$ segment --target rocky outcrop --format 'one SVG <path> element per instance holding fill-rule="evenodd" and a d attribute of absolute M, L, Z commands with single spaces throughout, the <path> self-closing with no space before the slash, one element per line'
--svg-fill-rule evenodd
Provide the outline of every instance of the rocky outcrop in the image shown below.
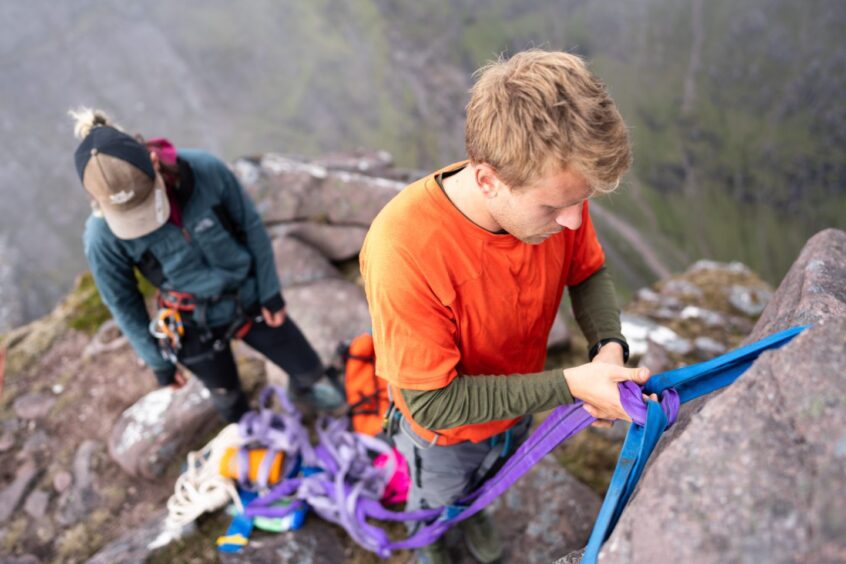
<path fill-rule="evenodd" d="M 307 220 L 337 225 L 367 227 L 385 204 L 392 199 L 405 184 L 399 181 L 346 170 L 331 169 L 323 164 L 295 159 L 281 155 L 267 154 L 250 168 L 249 163 L 241 161 L 236 169 L 245 188 L 256 201 L 258 209 L 268 224 Z"/>
<path fill-rule="evenodd" d="M 755 321 L 772 294 L 772 289 L 742 263 L 723 263 L 701 260 L 692 265 L 686 272 L 657 283 L 652 287 L 639 290 L 622 315 L 623 331 L 629 342 L 632 361 L 649 368 L 655 373 L 683 365 L 709 359 L 738 346 L 751 330 Z"/>
<path fill-rule="evenodd" d="M 846 509 L 842 494 L 846 489 L 846 276 L 846 232 L 828 229 L 810 240 L 774 295 L 747 341 L 752 341 L 778 330 L 801 324 L 813 325 L 785 347 L 764 354 L 739 381 L 688 410 L 681 430 L 667 433 L 661 451 L 646 472 L 633 499 L 601 553 L 601 562 L 830 562 L 846 560 Z"/>

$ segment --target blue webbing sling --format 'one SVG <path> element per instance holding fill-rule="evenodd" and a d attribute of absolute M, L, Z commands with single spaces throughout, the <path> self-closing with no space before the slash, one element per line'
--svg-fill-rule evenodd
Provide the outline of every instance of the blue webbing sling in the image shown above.
<path fill-rule="evenodd" d="M 673 422 L 675 414 L 668 415 L 659 403 L 650 400 L 646 404 L 646 420 L 644 425 L 632 424 L 625 439 L 615 470 L 582 559 L 583 564 L 595 564 L 602 545 L 612 532 L 641 475 L 649 457 L 664 431 Z M 731 384 L 747 370 L 762 352 L 778 348 L 786 344 L 808 326 L 801 326 L 785 330 L 705 362 L 653 375 L 643 388 L 645 394 L 660 394 L 674 389 L 682 404 Z"/>

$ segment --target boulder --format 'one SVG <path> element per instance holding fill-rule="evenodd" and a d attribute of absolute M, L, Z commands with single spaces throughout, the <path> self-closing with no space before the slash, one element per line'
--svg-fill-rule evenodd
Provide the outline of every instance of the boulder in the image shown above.
<path fill-rule="evenodd" d="M 404 183 L 345 171 L 330 171 L 321 165 L 299 161 L 279 155 L 266 155 L 261 162 L 262 170 L 267 179 L 266 186 L 260 193 L 254 193 L 259 211 L 267 223 L 309 219 L 327 221 L 332 224 L 355 225 L 366 228 L 383 206 L 404 187 Z"/>
<path fill-rule="evenodd" d="M 349 341 L 354 337 L 370 329 L 370 319 L 366 300 L 363 289 L 356 285 L 341 279 L 325 279 L 309 285 L 290 288 L 285 291 L 288 312 L 317 351 L 324 363 L 330 363 L 335 355 L 338 344 L 342 341 Z"/>
<path fill-rule="evenodd" d="M 600 498 L 592 490 L 572 476 L 551 457 L 543 459 L 489 507 L 506 551 L 504 561 L 516 563 L 550 562 L 563 553 L 579 548 L 586 544 L 601 503 Z"/>
<path fill-rule="evenodd" d="M 333 224 L 353 224 L 361 226 L 369 226 L 378 213 L 405 185 L 401 182 L 359 174 L 339 171 L 340 172 L 329 173 L 320 185 L 320 189 L 313 191 L 303 203 L 303 212 L 308 216 L 324 216 Z"/>
<path fill-rule="evenodd" d="M 367 232 L 367 228 L 354 225 L 335 225 L 304 221 L 278 226 L 272 230 L 273 235 L 280 236 L 293 237 L 316 248 L 328 259 L 334 261 L 346 260 L 354 257 L 359 253 Z"/>
<path fill-rule="evenodd" d="M 186 452 L 221 423 L 213 405 L 209 392 L 197 378 L 190 378 L 186 386 L 178 390 L 167 387 L 157 389 L 145 395 L 123 412 L 113 427 L 109 440 L 108 451 L 113 460 L 130 475 L 150 479 L 159 478 L 172 461 Z"/>
<path fill-rule="evenodd" d="M 35 490 L 28 496 L 24 504 L 24 509 L 27 514 L 37 521 L 41 520 L 45 516 L 50 497 L 49 492 L 42 490 Z"/>
<path fill-rule="evenodd" d="M 15 444 L 15 433 L 9 430 L 5 430 L 0 437 L 0 453 L 6 452 L 12 448 Z"/>
<path fill-rule="evenodd" d="M 846 560 L 846 508 L 842 494 L 846 486 L 846 350 L 846 232 L 828 229 L 810 240 L 772 298 L 747 342 L 756 340 L 776 331 L 800 324 L 814 324 L 785 347 L 763 354 L 741 379 L 724 390 L 685 407 L 679 422 L 663 439 L 630 504 L 599 556 L 602 562 L 823 562 Z"/>
<path fill-rule="evenodd" d="M 87 518 L 99 502 L 100 498 L 95 488 L 94 479 L 94 472 L 96 464 L 96 458 L 103 448 L 103 444 L 94 440 L 84 440 L 79 446 L 75 454 L 72 468 L 73 472 L 73 485 L 58 499 L 59 511 L 57 515 L 57 520 L 61 525 L 68 526 L 75 524 Z"/>
<path fill-rule="evenodd" d="M 29 420 L 42 418 L 48 414 L 55 402 L 55 398 L 39 393 L 31 393 L 18 397 L 13 404 L 13 409 L 15 413 L 19 418 Z"/>
<path fill-rule="evenodd" d="M 336 268 L 314 247 L 295 238 L 288 236 L 273 240 L 273 252 L 278 275 L 283 289 L 283 295 L 287 294 L 286 288 L 308 284 L 328 278 L 336 278 L 341 275 Z"/>
<path fill-rule="evenodd" d="M 375 151 L 357 150 L 357 151 L 341 153 L 335 153 L 322 156 L 312 161 L 316 164 L 331 170 L 342 170 L 352 172 L 359 172 L 365 174 L 376 176 L 381 176 L 389 171 L 393 165 L 393 159 L 390 153 L 383 151 Z"/>

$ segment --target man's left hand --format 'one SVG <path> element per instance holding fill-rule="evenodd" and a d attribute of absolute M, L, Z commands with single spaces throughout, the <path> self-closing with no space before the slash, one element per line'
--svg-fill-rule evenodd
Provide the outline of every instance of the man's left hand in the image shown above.
<path fill-rule="evenodd" d="M 286 315 L 285 308 L 283 308 L 276 312 L 272 313 L 266 308 L 263 307 L 261 310 L 263 318 L 267 325 L 271 327 L 279 327 L 284 323 Z"/>

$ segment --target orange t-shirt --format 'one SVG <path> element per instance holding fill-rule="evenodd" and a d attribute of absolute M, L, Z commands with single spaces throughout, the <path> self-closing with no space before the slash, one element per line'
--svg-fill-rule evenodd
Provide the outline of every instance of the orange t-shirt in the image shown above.
<path fill-rule="evenodd" d="M 369 304 L 376 355 L 376 373 L 394 387 L 415 390 L 431 390 L 446 387 L 458 376 L 534 373 L 544 369 L 548 336 L 566 285 L 575 285 L 585 280 L 605 263 L 604 253 L 598 241 L 585 202 L 581 227 L 574 231 L 565 229 L 536 246 L 524 243 L 509 234 L 494 234 L 472 223 L 452 203 L 434 179 L 439 173 L 457 170 L 467 163 L 456 163 L 409 185 L 381 211 L 371 225 L 359 258 Z M 438 444 L 452 444 L 468 440 L 478 443 L 513 426 L 517 418 L 462 426 L 438 431 Z M 423 431 L 413 421 L 397 390 L 393 399 L 417 432 Z"/>

